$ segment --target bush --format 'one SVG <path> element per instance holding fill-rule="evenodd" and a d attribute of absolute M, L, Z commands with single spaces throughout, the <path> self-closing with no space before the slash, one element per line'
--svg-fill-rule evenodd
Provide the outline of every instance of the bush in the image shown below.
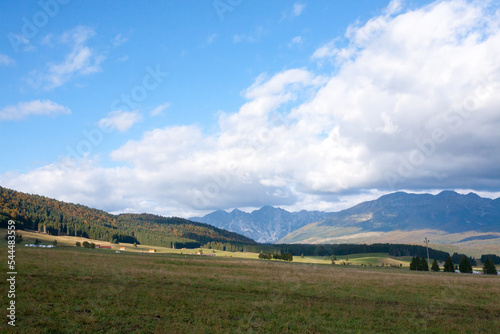
<path fill-rule="evenodd" d="M 90 243 L 86 241 L 83 242 L 83 247 L 85 248 L 89 248 L 90 247 Z"/>
<path fill-rule="evenodd" d="M 75 244 L 76 244 L 76 247 L 81 247 L 81 243 L 77 241 Z"/>
<path fill-rule="evenodd" d="M 91 249 L 95 249 L 95 243 L 90 243 L 90 247 Z"/>
<path fill-rule="evenodd" d="M 51 243 L 55 246 L 57 246 L 57 240 L 55 240 Z"/>

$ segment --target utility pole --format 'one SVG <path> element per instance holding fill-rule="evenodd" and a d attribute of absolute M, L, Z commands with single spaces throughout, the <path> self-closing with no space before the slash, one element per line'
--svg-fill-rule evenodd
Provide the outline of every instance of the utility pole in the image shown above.
<path fill-rule="evenodd" d="M 425 242 L 427 251 L 427 260 L 429 271 L 430 273 L 431 271 L 430 262 L 429 257 L 428 244 L 430 241 L 430 239 L 429 241 L 426 237 L 424 241 Z"/>

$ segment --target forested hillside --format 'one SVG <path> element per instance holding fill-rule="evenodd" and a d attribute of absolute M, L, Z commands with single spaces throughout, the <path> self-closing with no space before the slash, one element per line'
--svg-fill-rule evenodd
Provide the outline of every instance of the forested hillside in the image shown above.
<path fill-rule="evenodd" d="M 235 233 L 213 227 L 207 224 L 193 222 L 182 218 L 169 218 L 148 214 L 131 214 L 113 215 L 106 212 L 81 205 L 62 202 L 42 196 L 27 194 L 0 187 L 0 226 L 5 228 L 9 219 L 15 220 L 17 229 L 30 229 L 54 235 L 65 235 L 86 237 L 99 240 L 145 244 L 155 246 L 178 247 L 197 247 L 209 242 L 232 242 L 254 244 L 253 240 Z"/>

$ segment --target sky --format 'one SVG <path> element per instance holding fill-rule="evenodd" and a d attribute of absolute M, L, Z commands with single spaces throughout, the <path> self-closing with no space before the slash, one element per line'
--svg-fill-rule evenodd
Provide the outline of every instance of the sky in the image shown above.
<path fill-rule="evenodd" d="M 114 212 L 146 212 L 169 216 L 191 217 L 217 210 L 254 209 L 268 204 L 292 211 L 307 210 L 337 211 L 394 191 L 437 193 L 445 188 L 467 194 L 470 190 L 490 199 L 500 197 L 500 1 L 359 0 L 355 1 L 255 1 L 241 0 L 175 1 L 87 1 L 66 0 L 16 1 L 2 1 L 0 15 L 0 186 Z"/>

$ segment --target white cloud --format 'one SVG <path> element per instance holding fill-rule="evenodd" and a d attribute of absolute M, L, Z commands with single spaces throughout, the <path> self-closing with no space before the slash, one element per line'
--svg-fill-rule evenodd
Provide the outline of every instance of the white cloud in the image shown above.
<path fill-rule="evenodd" d="M 97 54 L 95 50 L 85 45 L 88 40 L 95 35 L 95 31 L 91 27 L 79 26 L 66 32 L 60 37 L 59 42 L 72 48 L 70 52 L 61 63 L 49 63 L 46 70 L 42 71 L 33 71 L 29 80 L 33 86 L 38 87 L 42 86 L 46 91 L 61 86 L 74 77 L 78 75 L 87 75 L 101 71 L 100 64 L 104 61 L 105 57 L 101 54 Z"/>
<path fill-rule="evenodd" d="M 233 43 L 242 43 L 240 42 L 254 43 L 259 42 L 261 38 L 264 33 L 264 28 L 260 26 L 255 29 L 255 31 L 251 34 L 244 34 L 238 35 L 238 34 L 233 36 Z"/>
<path fill-rule="evenodd" d="M 61 114 L 70 114 L 71 110 L 67 107 L 62 106 L 52 101 L 48 100 L 36 100 L 28 102 L 20 102 L 16 105 L 8 106 L 0 110 L 0 121 L 7 120 L 19 120 L 27 117 L 31 115 L 46 116 Z"/>
<path fill-rule="evenodd" d="M 141 114 L 136 111 L 132 111 L 128 112 L 124 111 L 113 111 L 107 114 L 109 115 L 98 122 L 99 126 L 105 128 L 112 128 L 116 129 L 121 132 L 127 131 L 129 129 L 136 123 L 143 119 Z"/>
<path fill-rule="evenodd" d="M 291 41 L 289 45 L 290 47 L 294 45 L 301 44 L 302 44 L 304 40 L 303 40 L 302 36 L 295 36 Z"/>
<path fill-rule="evenodd" d="M 207 36 L 206 43 L 208 44 L 212 44 L 218 36 L 219 35 L 215 33 L 213 34 L 208 37 Z"/>
<path fill-rule="evenodd" d="M 125 43 L 128 39 L 127 37 L 122 36 L 122 34 L 118 34 L 113 40 L 113 46 L 117 47 Z"/>
<path fill-rule="evenodd" d="M 118 62 L 123 62 L 128 60 L 129 58 L 129 56 L 127 55 L 125 55 L 121 57 L 116 60 Z"/>
<path fill-rule="evenodd" d="M 196 125 L 169 127 L 149 131 L 112 152 L 111 156 L 121 167 L 105 169 L 97 165 L 78 172 L 87 184 L 64 189 L 64 181 L 77 175 L 50 168 L 8 178 L 8 185 L 15 188 L 30 184 L 31 189 L 54 189 L 43 180 L 48 179 L 61 186 L 58 196 L 72 197 L 74 193 L 106 199 L 105 208 L 154 212 L 167 215 L 185 212 L 185 217 L 198 210 L 223 209 L 235 207 L 258 207 L 265 204 L 278 205 L 288 208 L 333 210 L 398 189 L 417 191 L 432 189 L 472 189 L 486 193 L 498 193 L 500 188 L 500 131 L 500 39 L 499 14 L 476 2 L 440 1 L 427 6 L 398 14 L 402 7 L 396 2 L 391 3 L 374 29 L 370 27 L 378 18 L 348 28 L 348 47 L 335 49 L 333 45 L 323 52 L 323 57 L 342 57 L 337 63 L 337 70 L 327 78 L 306 69 L 289 69 L 273 75 L 261 75 L 242 94 L 246 101 L 236 113 L 219 115 L 217 131 L 208 134 Z"/>
<path fill-rule="evenodd" d="M 296 17 L 301 15 L 301 14 L 305 7 L 305 5 L 300 3 L 295 3 L 293 6 L 292 15 Z"/>
<path fill-rule="evenodd" d="M 8 56 L 1 53 L 0 54 L 0 65 L 4 65 L 6 66 L 15 64 L 15 61 L 11 58 Z"/>
<path fill-rule="evenodd" d="M 150 115 L 152 116 L 156 116 L 162 114 L 162 112 L 171 106 L 171 104 L 169 101 L 158 106 L 154 109 L 151 111 Z"/>

